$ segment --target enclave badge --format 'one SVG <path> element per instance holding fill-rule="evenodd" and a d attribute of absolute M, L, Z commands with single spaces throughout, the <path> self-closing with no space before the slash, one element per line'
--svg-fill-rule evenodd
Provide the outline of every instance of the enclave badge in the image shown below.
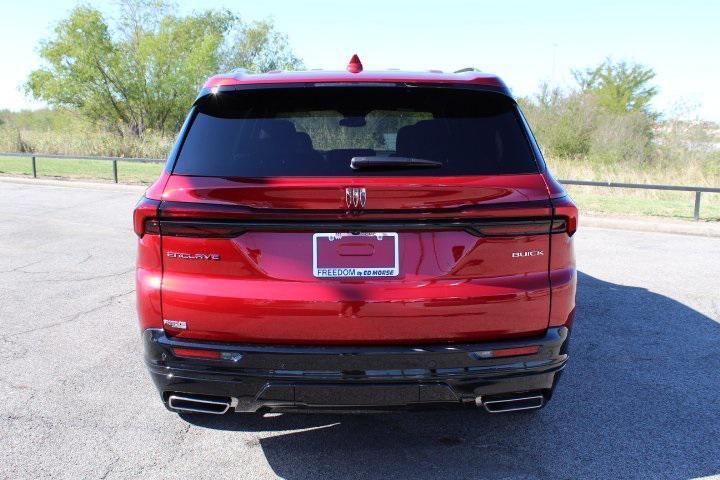
<path fill-rule="evenodd" d="M 213 253 L 194 253 L 194 254 L 169 251 L 165 255 L 170 258 L 175 258 L 189 260 L 220 260 L 220 255 Z"/>

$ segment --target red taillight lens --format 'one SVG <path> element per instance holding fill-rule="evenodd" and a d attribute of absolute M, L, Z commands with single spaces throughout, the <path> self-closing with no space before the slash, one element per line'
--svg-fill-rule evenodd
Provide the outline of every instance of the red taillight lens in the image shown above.
<path fill-rule="evenodd" d="M 474 226 L 474 230 L 480 235 L 489 237 L 500 236 L 520 236 L 539 235 L 557 232 L 559 227 L 564 232 L 564 224 L 560 225 L 550 219 L 530 219 L 528 220 L 511 220 L 499 222 L 481 223 Z"/>
<path fill-rule="evenodd" d="M 175 356 L 183 358 L 208 359 L 213 360 L 222 360 L 235 362 L 239 362 L 243 358 L 243 354 L 239 352 L 222 352 L 213 350 L 209 350 L 190 348 L 175 347 L 172 349 Z"/>
<path fill-rule="evenodd" d="M 184 348 L 173 348 L 173 353 L 179 357 L 194 358 L 217 359 L 221 359 L 221 352 L 217 351 L 209 350 L 196 349 Z"/>
<path fill-rule="evenodd" d="M 536 353 L 540 350 L 540 346 L 534 345 L 536 346 L 514 347 L 515 348 L 498 349 L 492 350 L 492 357 L 494 358 L 527 355 L 531 355 Z"/>
<path fill-rule="evenodd" d="M 186 237 L 209 238 L 233 238 L 245 233 L 246 228 L 230 225 L 224 225 L 221 223 L 195 222 L 186 222 L 162 221 L 160 225 L 160 230 L 163 235 L 169 236 Z"/>
<path fill-rule="evenodd" d="M 134 232 L 140 237 L 146 234 L 159 234 L 159 225 L 156 219 L 158 208 L 160 204 L 160 201 L 142 197 L 135 208 L 133 216 Z"/>
<path fill-rule="evenodd" d="M 578 210 L 576 206 L 572 201 L 568 195 L 560 198 L 554 199 L 552 201 L 554 209 L 554 215 L 556 219 L 564 221 L 566 225 L 565 229 L 570 237 L 576 232 L 578 224 Z"/>
<path fill-rule="evenodd" d="M 515 356 L 530 355 L 535 354 L 539 352 L 541 346 L 535 345 L 530 346 L 512 347 L 511 348 L 497 349 L 473 352 L 471 355 L 478 359 L 498 358 Z"/>

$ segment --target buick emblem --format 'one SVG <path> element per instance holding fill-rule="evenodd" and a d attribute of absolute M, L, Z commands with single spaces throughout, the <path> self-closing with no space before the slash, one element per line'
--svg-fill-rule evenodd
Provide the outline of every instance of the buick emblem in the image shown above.
<path fill-rule="evenodd" d="M 345 190 L 345 194 L 346 204 L 349 209 L 360 209 L 365 207 L 367 196 L 366 189 L 362 187 L 347 187 Z"/>

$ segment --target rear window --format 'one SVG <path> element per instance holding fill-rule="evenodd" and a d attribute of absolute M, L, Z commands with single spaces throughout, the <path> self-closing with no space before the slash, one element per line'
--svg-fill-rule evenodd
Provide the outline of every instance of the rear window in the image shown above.
<path fill-rule="evenodd" d="M 198 107 L 174 168 L 174 173 L 185 175 L 235 177 L 421 175 L 430 176 L 453 175 L 487 175 L 532 173 L 538 171 L 514 101 L 500 94 L 448 88 L 324 87 L 254 90 L 222 93 L 210 97 Z M 434 168 L 404 168 L 391 163 L 380 168 L 355 170 L 350 167 L 352 158 L 376 156 L 433 160 Z"/>

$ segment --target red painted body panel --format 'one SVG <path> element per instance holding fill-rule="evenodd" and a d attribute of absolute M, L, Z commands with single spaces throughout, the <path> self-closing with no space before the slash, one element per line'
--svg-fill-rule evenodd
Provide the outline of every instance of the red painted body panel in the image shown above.
<path fill-rule="evenodd" d="M 251 231 L 230 239 L 163 237 L 164 264 L 162 306 L 164 318 L 188 322 L 188 330 L 172 333 L 184 338 L 251 343 L 339 344 L 420 343 L 478 341 L 532 335 L 543 332 L 549 326 L 551 289 L 548 274 L 550 234 L 481 238 L 463 230 L 399 231 L 400 276 L 385 278 L 315 278 L 312 273 L 312 230 L 302 230 L 300 222 L 297 231 Z M 303 220 L 314 219 L 351 221 L 401 219 L 477 219 L 545 217 L 552 216 L 546 184 L 541 174 L 484 177 L 399 177 L 238 179 L 170 176 L 162 196 L 160 219 Z M 367 207 L 361 214 L 346 211 L 344 187 L 357 184 L 367 188 Z M 166 257 L 168 252 L 219 254 L 220 261 L 200 261 Z M 513 251 L 543 251 L 543 256 L 512 258 Z"/>
<path fill-rule="evenodd" d="M 548 193 L 552 199 L 566 197 L 567 193 L 564 188 L 548 171 L 544 177 L 547 183 L 548 189 Z"/>
<path fill-rule="evenodd" d="M 162 318 L 186 321 L 189 330 L 167 332 L 181 337 L 205 340 L 253 343 L 337 344 L 421 343 L 480 341 L 540 334 L 550 325 L 566 325 L 573 319 L 576 278 L 571 236 L 563 234 L 482 238 L 461 230 L 400 231 L 400 276 L 388 278 L 315 278 L 312 273 L 312 233 L 299 227 L 297 231 L 251 231 L 230 239 L 162 237 L 163 267 L 159 269 L 159 236 L 147 235 L 141 239 L 138 273 L 138 292 L 142 327 L 161 325 Z M 160 209 L 160 219 L 308 220 L 312 219 L 354 221 L 385 219 L 478 219 L 544 217 L 552 215 L 546 183 L 541 174 L 486 177 L 448 177 L 432 179 L 425 177 L 319 178 L 240 179 L 167 176 Z M 343 192 L 347 185 L 364 185 L 368 193 L 367 209 L 360 214 L 346 211 Z M 221 261 L 202 261 L 167 257 L 167 252 L 218 254 Z M 514 251 L 543 251 L 543 256 L 511 258 Z M 162 303 L 157 286 L 162 275 Z M 559 207 L 575 209 L 569 203 Z"/>
<path fill-rule="evenodd" d="M 141 331 L 150 328 L 162 328 L 163 324 L 161 309 L 161 288 L 162 274 L 161 241 L 159 235 L 144 235 L 139 241 L 136 268 L 136 294 L 138 314 Z"/>
<path fill-rule="evenodd" d="M 313 278 L 311 268 L 312 232 L 250 232 L 233 239 L 193 239 L 166 237 L 163 243 L 164 251 L 219 252 L 222 261 L 204 263 L 166 257 L 163 284 L 163 310 L 165 318 L 187 320 L 188 328 L 180 337 L 221 341 L 271 343 L 423 343 L 480 340 L 538 333 L 545 330 L 549 313 L 549 292 L 546 257 L 525 257 L 514 266 L 509 263 L 508 247 L 519 239 L 482 239 L 465 232 L 400 232 L 400 276 L 391 278 L 349 279 Z M 547 250 L 547 235 L 520 238 L 524 248 Z"/>
<path fill-rule="evenodd" d="M 562 215 L 568 218 L 568 229 L 569 233 L 556 234 L 551 236 L 551 253 L 549 270 L 552 293 L 550 326 L 559 326 L 566 325 L 570 327 L 574 318 L 577 278 L 574 250 L 574 238 L 572 234 L 576 231 L 578 223 L 578 213 L 576 207 L 569 198 L 566 196 L 553 200 L 556 215 Z M 561 190 L 562 186 L 555 182 Z"/>
<path fill-rule="evenodd" d="M 551 312 L 549 326 L 556 326 L 569 325 L 572 321 L 575 309 L 575 304 L 577 277 L 573 245 L 573 238 L 565 234 L 552 235 L 550 270 L 550 279 L 552 292 Z"/>
<path fill-rule="evenodd" d="M 162 200 L 162 195 L 168 181 L 171 176 L 167 171 L 168 170 L 163 170 L 157 180 L 151 184 L 147 189 L 144 196 L 149 199 L 156 200 Z"/>
<path fill-rule="evenodd" d="M 367 203 L 361 214 L 363 218 L 374 218 L 373 211 L 382 211 L 381 218 L 397 213 L 415 216 L 415 212 L 426 212 L 430 215 L 432 210 L 464 209 L 469 210 L 479 206 L 485 208 L 532 201 L 547 202 L 548 196 L 545 181 L 540 173 L 519 175 L 462 177 L 299 177 L 251 179 L 236 179 L 171 175 L 161 197 L 165 202 L 187 202 L 195 204 L 224 205 L 245 207 L 250 210 L 296 210 L 311 214 L 327 212 L 341 213 L 345 216 L 357 216 L 354 212 L 346 215 L 345 188 L 349 186 L 361 186 L 367 189 Z M 448 212 L 441 212 L 442 216 L 447 217 Z"/>

